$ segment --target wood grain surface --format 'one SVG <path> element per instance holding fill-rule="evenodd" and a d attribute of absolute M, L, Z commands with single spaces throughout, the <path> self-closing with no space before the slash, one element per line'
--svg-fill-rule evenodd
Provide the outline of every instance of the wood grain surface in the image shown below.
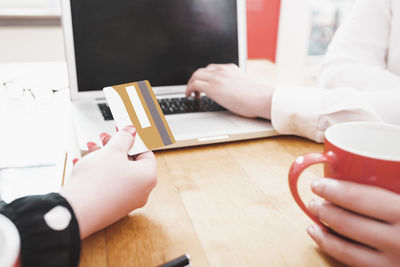
<path fill-rule="evenodd" d="M 288 171 L 291 164 L 297 157 L 305 153 L 322 151 L 323 146 L 301 138 L 289 136 L 262 139 L 157 152 L 159 177 L 157 187 L 152 193 L 146 206 L 136 211 L 110 227 L 90 237 L 83 242 L 80 266 L 156 266 L 185 253 L 190 253 L 193 266 L 341 266 L 337 262 L 322 253 L 308 236 L 305 230 L 311 222 L 296 205 L 290 194 L 287 179 Z M 299 189 L 306 202 L 313 197 L 309 187 L 311 181 L 323 175 L 322 164 L 307 169 L 302 176 Z"/>

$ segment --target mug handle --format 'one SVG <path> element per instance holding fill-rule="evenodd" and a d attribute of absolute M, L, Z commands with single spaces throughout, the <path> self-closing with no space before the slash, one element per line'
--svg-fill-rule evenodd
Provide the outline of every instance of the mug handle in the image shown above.
<path fill-rule="evenodd" d="M 298 192 L 298 188 L 297 186 L 299 178 L 302 172 L 307 168 L 312 165 L 323 163 L 327 163 L 331 165 L 330 167 L 334 168 L 336 164 L 336 159 L 333 152 L 331 151 L 324 153 L 312 153 L 306 154 L 297 158 L 295 162 L 292 165 L 289 172 L 289 185 L 292 195 L 296 202 L 299 206 L 305 213 L 309 217 L 317 224 L 324 229 L 328 230 L 328 228 L 311 213 L 302 200 Z"/>

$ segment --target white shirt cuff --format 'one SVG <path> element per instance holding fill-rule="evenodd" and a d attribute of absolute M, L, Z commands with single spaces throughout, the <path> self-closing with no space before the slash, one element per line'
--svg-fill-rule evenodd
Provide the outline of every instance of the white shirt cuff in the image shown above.
<path fill-rule="evenodd" d="M 0 252 L 1 250 L 0 257 L 0 266 L 14 266 L 14 265 L 18 258 L 20 253 L 20 239 L 18 231 L 15 225 L 8 218 L 1 214 L 0 215 Z"/>
<path fill-rule="evenodd" d="M 321 103 L 318 91 L 322 89 L 307 87 L 298 87 L 295 86 L 291 87 L 280 87 L 276 88 L 273 96 L 271 110 L 271 120 L 274 128 L 281 134 L 292 134 L 301 136 L 320 142 L 324 142 L 324 133 L 318 129 L 318 117 Z"/>

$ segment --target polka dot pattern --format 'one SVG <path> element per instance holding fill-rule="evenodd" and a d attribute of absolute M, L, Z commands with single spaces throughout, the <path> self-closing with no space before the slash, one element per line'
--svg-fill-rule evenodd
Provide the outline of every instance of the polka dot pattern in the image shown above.
<path fill-rule="evenodd" d="M 56 206 L 44 215 L 44 219 L 49 228 L 50 228 L 56 231 L 61 231 L 66 229 L 69 225 L 71 221 L 72 216 L 68 209 L 62 206 Z"/>

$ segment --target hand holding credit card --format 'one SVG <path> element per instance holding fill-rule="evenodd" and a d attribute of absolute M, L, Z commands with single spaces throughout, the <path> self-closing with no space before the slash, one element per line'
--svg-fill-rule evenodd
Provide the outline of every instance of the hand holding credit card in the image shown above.
<path fill-rule="evenodd" d="M 176 142 L 149 82 L 147 81 L 140 81 L 131 83 L 112 86 L 104 88 L 103 90 L 114 119 L 118 128 L 121 129 L 128 125 L 133 125 L 137 130 L 136 140 L 134 145 L 128 154 L 134 155 L 158 148 L 170 145 Z"/>

